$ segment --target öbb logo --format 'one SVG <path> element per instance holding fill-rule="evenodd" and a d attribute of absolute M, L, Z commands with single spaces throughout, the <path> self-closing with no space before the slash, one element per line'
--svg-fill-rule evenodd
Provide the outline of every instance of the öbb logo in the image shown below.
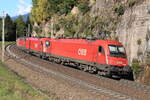
<path fill-rule="evenodd" d="M 79 48 L 78 51 L 78 55 L 86 56 L 87 54 L 87 49 L 83 49 Z"/>

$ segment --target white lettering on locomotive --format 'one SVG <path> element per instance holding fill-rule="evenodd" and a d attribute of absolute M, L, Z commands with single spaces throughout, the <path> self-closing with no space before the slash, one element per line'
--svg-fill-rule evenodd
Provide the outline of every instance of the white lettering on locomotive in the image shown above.
<path fill-rule="evenodd" d="M 87 49 L 83 49 L 79 48 L 78 51 L 78 55 L 86 56 L 87 54 Z"/>

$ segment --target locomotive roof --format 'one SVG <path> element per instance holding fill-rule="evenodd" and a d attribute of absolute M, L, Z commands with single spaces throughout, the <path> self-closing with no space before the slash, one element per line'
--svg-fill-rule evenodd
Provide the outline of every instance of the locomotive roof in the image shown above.
<path fill-rule="evenodd" d="M 48 40 L 57 42 L 70 43 L 76 43 L 85 44 L 90 43 L 96 45 L 104 43 L 104 44 L 113 45 L 122 45 L 120 42 L 112 40 L 94 40 L 80 39 L 58 39 L 44 38 L 30 37 L 25 37 L 23 38 L 28 38 L 32 40 L 36 40 L 39 39 L 44 40 Z"/>
<path fill-rule="evenodd" d="M 45 38 L 47 40 L 48 39 L 49 40 L 50 39 L 50 41 L 60 42 L 67 43 L 76 43 L 85 44 L 89 43 L 97 45 L 102 43 L 106 44 L 110 45 L 108 44 L 113 45 L 122 45 L 120 42 L 112 40 L 93 40 L 79 39 L 55 39 Z"/>

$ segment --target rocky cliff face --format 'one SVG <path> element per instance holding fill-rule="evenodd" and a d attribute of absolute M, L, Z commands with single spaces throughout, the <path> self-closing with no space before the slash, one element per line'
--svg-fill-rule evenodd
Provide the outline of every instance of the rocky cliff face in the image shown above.
<path fill-rule="evenodd" d="M 127 52 L 129 59 L 128 57 L 130 64 L 133 59 L 134 58 L 138 58 L 142 61 L 148 52 L 150 52 L 150 39 L 149 41 L 150 35 L 150 2 L 149 0 L 145 0 L 142 4 L 136 5 L 131 8 L 128 8 L 125 12 L 120 23 L 117 28 L 116 33 L 119 38 L 119 42 L 120 40 L 124 45 L 126 48 Z"/>

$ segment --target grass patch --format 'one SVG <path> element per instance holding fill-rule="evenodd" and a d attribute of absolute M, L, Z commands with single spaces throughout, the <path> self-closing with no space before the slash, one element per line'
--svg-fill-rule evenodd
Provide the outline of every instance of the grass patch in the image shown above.
<path fill-rule="evenodd" d="M 15 43 L 15 41 L 10 41 L 12 42 L 8 41 L 5 41 L 5 46 L 12 43 Z M 2 45 L 2 41 L 0 41 L 0 48 L 3 48 L 1 47 Z"/>
<path fill-rule="evenodd" d="M 43 95 L 33 89 L 22 81 L 18 76 L 13 73 L 9 71 L 8 71 L 7 67 L 0 62 L 0 100 L 50 100 L 45 96 Z"/>

